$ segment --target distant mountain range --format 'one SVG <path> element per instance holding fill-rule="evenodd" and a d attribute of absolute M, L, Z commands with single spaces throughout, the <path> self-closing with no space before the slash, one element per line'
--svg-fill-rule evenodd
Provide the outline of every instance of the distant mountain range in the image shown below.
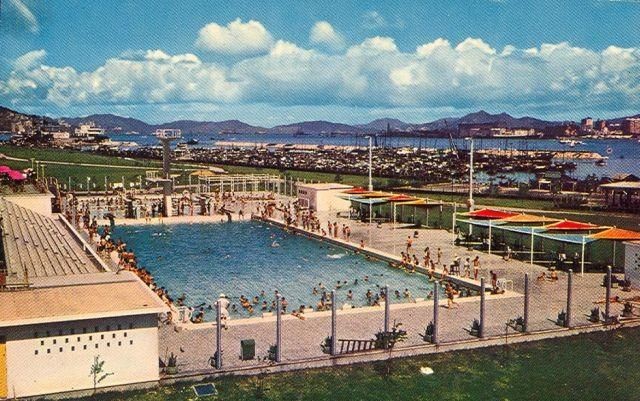
<path fill-rule="evenodd" d="M 207 121 L 180 120 L 156 125 L 148 124 L 140 120 L 109 114 L 96 114 L 78 118 L 63 118 L 69 123 L 77 125 L 91 121 L 108 130 L 120 129 L 125 132 L 132 131 L 143 133 L 147 133 L 164 128 L 175 128 L 187 133 L 204 134 L 209 134 L 221 132 L 234 133 L 274 133 L 278 134 L 359 133 L 371 133 L 383 131 L 388 128 L 393 131 L 442 130 L 456 130 L 460 124 L 493 124 L 508 128 L 521 127 L 540 129 L 560 124 L 558 122 L 546 121 L 529 117 L 516 118 L 504 113 L 493 115 L 481 110 L 458 118 L 454 117 L 441 119 L 421 124 L 411 124 L 398 119 L 388 118 L 377 119 L 365 124 L 352 125 L 327 121 L 305 121 L 268 128 L 247 124 L 238 120 L 230 120 L 217 122 Z"/>
<path fill-rule="evenodd" d="M 145 134 L 152 133 L 157 129 L 170 128 L 181 129 L 184 133 L 205 134 L 230 133 L 248 134 L 252 133 L 303 134 L 335 133 L 366 134 L 380 132 L 389 129 L 394 132 L 401 131 L 408 133 L 419 131 L 443 131 L 456 132 L 461 125 L 470 124 L 488 124 L 508 128 L 533 128 L 537 130 L 544 130 L 550 127 L 554 127 L 573 122 L 569 121 L 547 121 L 527 116 L 518 118 L 505 113 L 493 114 L 481 110 L 461 117 L 444 118 L 420 124 L 414 124 L 391 118 L 380 118 L 365 124 L 352 125 L 326 121 L 306 121 L 267 128 L 248 124 L 238 120 L 207 121 L 182 120 L 158 124 L 149 124 L 138 119 L 110 114 L 95 114 L 84 117 L 68 117 L 62 119 L 71 124 L 77 126 L 83 123 L 92 122 L 109 131 L 136 132 Z M 24 114 L 0 106 L 0 130 L 9 131 L 11 127 L 11 123 L 22 119 L 43 120 L 52 120 L 45 117 Z M 639 115 L 624 117 L 608 120 L 614 123 L 618 123 L 629 117 L 640 117 Z"/>

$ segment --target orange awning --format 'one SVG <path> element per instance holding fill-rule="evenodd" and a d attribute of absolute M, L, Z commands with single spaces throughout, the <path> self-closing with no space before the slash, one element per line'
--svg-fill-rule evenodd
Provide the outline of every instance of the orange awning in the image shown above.
<path fill-rule="evenodd" d="M 361 194 L 362 197 L 369 198 L 389 198 L 394 196 L 394 195 L 390 193 L 381 192 L 377 192 L 373 191 L 375 192 L 368 192 Z"/>
<path fill-rule="evenodd" d="M 343 192 L 343 193 L 353 195 L 359 195 L 367 193 L 369 193 L 369 191 L 361 187 L 357 187 L 344 191 Z"/>
<path fill-rule="evenodd" d="M 629 230 L 621 229 L 613 227 L 598 233 L 590 235 L 589 237 L 594 239 L 603 240 L 623 240 L 625 241 L 640 240 L 640 232 L 637 232 Z"/>
<path fill-rule="evenodd" d="M 417 198 L 403 194 L 397 194 L 399 195 L 394 195 L 387 200 L 390 202 L 404 202 L 415 201 L 419 199 Z"/>

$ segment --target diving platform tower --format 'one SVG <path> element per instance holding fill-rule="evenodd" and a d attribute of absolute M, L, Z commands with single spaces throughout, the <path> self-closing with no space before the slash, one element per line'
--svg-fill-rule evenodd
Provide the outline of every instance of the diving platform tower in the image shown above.
<path fill-rule="evenodd" d="M 169 218 L 172 214 L 172 204 L 173 182 L 171 176 L 171 142 L 181 138 L 181 130 L 177 129 L 157 129 L 155 135 L 162 145 L 163 163 L 163 176 L 160 181 L 163 189 L 163 198 L 164 210 L 163 215 Z"/>

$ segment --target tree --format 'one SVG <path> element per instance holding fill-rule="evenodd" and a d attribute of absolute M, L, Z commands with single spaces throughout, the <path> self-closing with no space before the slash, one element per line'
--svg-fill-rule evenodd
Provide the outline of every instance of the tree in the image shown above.
<path fill-rule="evenodd" d="M 94 356 L 94 362 L 91 367 L 90 374 L 93 379 L 93 383 L 94 393 L 96 392 L 97 386 L 100 383 L 104 380 L 109 376 L 115 373 L 109 373 L 105 372 L 104 367 L 105 361 L 101 361 L 99 355 Z"/>

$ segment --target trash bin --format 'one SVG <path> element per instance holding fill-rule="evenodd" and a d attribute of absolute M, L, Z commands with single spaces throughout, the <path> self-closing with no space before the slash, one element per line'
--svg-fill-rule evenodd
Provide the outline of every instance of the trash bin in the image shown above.
<path fill-rule="evenodd" d="M 241 360 L 251 360 L 255 358 L 255 340 L 253 339 L 244 339 L 246 340 L 241 340 Z"/>

